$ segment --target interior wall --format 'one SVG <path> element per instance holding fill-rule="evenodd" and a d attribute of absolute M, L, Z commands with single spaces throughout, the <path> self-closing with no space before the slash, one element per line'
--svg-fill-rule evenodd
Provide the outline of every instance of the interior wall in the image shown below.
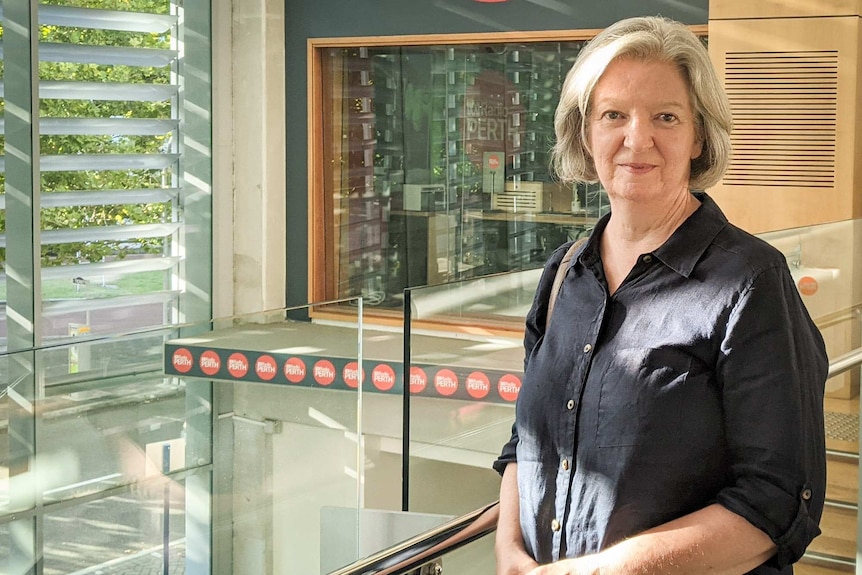
<path fill-rule="evenodd" d="M 284 157 L 285 126 L 284 27 L 284 5 L 281 0 L 244 0 L 213 3 L 212 41 L 213 129 L 213 317 L 223 317 L 284 307 L 286 267 L 285 248 L 288 231 L 284 223 L 285 204 Z"/>
<path fill-rule="evenodd" d="M 286 130 L 285 160 L 287 197 L 285 226 L 290 230 L 287 241 L 287 306 L 308 304 L 308 195 L 307 42 L 309 38 L 427 34 L 498 32 L 603 28 L 621 18 L 642 15 L 662 15 L 691 25 L 706 24 L 708 19 L 708 0 L 618 0 L 599 2 L 591 0 L 512 0 L 508 2 L 483 3 L 472 0 L 416 0 L 408 2 L 396 0 L 285 0 L 285 46 Z"/>

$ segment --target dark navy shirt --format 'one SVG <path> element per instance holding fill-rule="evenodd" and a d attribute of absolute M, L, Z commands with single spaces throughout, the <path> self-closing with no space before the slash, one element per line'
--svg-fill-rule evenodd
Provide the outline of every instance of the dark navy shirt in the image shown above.
<path fill-rule="evenodd" d="M 513 436 L 494 465 L 501 474 L 508 462 L 517 461 L 522 531 L 528 551 L 541 563 L 598 552 L 623 539 L 717 502 L 768 534 L 778 547 L 777 554 L 752 574 L 792 573 L 792 566 L 817 534 L 825 493 L 825 453 L 823 395 L 828 365 L 823 340 L 801 301 L 782 254 L 763 241 L 728 223 L 718 206 L 705 194 L 697 193 L 701 206 L 655 252 L 643 254 L 613 296 L 609 295 L 599 254 L 599 239 L 609 219 L 606 215 L 573 259 L 562 286 L 546 333 L 547 302 L 554 276 L 569 243 L 559 248 L 547 262 L 526 322 L 524 376 L 517 403 Z"/>

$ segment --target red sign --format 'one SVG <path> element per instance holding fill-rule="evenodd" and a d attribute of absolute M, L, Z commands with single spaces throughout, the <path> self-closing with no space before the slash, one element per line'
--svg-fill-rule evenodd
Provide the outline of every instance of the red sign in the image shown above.
<path fill-rule="evenodd" d="M 278 371 L 277 361 L 272 357 L 268 355 L 263 355 L 258 358 L 255 364 L 255 372 L 259 378 L 265 381 L 269 381 L 273 379 Z"/>
<path fill-rule="evenodd" d="M 348 387 L 354 388 L 358 388 L 360 379 L 359 370 L 357 362 L 350 362 L 343 367 L 342 376 L 345 383 Z M 364 378 L 364 372 L 363 375 L 363 380 Z"/>
<path fill-rule="evenodd" d="M 498 392 L 501 398 L 512 403 L 517 399 L 521 385 L 521 381 L 517 376 L 510 374 L 506 374 L 501 377 L 498 382 Z"/>
<path fill-rule="evenodd" d="M 175 351 L 172 358 L 172 364 L 175 370 L 181 373 L 186 373 L 191 370 L 194 364 L 193 357 L 190 351 L 184 348 L 180 348 Z"/>
<path fill-rule="evenodd" d="M 424 370 L 416 366 L 412 366 L 410 372 L 409 386 L 411 394 L 417 394 L 423 392 L 427 385 L 427 375 Z"/>
<path fill-rule="evenodd" d="M 329 360 L 318 360 L 313 367 L 313 375 L 316 382 L 323 386 L 328 386 L 334 381 L 336 374 L 334 365 Z"/>
<path fill-rule="evenodd" d="M 804 276 L 798 280 L 798 288 L 801 294 L 806 296 L 810 296 L 815 294 L 818 290 L 819 286 L 817 281 L 814 277 L 808 276 Z"/>
<path fill-rule="evenodd" d="M 469 395 L 475 399 L 481 399 L 488 395 L 491 386 L 488 377 L 483 373 L 477 371 L 469 374 L 464 384 Z"/>
<path fill-rule="evenodd" d="M 221 365 L 220 358 L 217 353 L 211 350 L 206 350 L 201 355 L 199 361 L 199 365 L 204 374 L 209 375 L 215 375 L 219 370 Z"/>
<path fill-rule="evenodd" d="M 444 396 L 451 396 L 458 390 L 458 378 L 455 373 L 448 369 L 441 369 L 435 374 L 434 383 L 437 392 Z"/>
<path fill-rule="evenodd" d="M 242 353 L 236 352 L 229 356 L 227 370 L 234 378 L 242 378 L 248 373 L 249 367 L 248 359 Z"/>
<path fill-rule="evenodd" d="M 285 362 L 284 369 L 285 377 L 292 383 L 300 383 L 306 378 L 306 365 L 300 358 L 292 357 Z"/>
<path fill-rule="evenodd" d="M 388 391 L 395 385 L 395 373 L 392 367 L 386 364 L 379 364 L 374 369 L 371 376 L 373 385 L 381 391 Z"/>

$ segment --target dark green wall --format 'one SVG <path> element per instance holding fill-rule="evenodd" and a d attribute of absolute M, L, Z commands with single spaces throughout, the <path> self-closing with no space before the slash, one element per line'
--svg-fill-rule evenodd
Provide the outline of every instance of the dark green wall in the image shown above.
<path fill-rule="evenodd" d="M 690 24 L 707 24 L 709 0 L 511 0 L 501 3 L 483 3 L 472 0 L 286 0 L 286 142 L 287 206 L 286 222 L 288 239 L 287 254 L 287 300 L 289 307 L 308 304 L 307 247 L 305 240 L 308 231 L 307 172 L 308 149 L 307 124 L 306 41 L 311 37 L 372 36 L 412 34 L 489 32 L 602 28 L 619 19 L 632 16 L 658 14 Z"/>

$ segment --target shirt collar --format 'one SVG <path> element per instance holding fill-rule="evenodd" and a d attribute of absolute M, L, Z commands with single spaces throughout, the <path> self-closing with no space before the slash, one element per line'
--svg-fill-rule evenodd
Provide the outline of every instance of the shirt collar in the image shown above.
<path fill-rule="evenodd" d="M 721 230 L 727 226 L 728 221 L 716 203 L 704 192 L 692 192 L 701 203 L 697 210 L 683 222 L 665 243 L 654 251 L 654 255 L 666 265 L 684 277 L 688 278 L 699 260 Z"/>
<path fill-rule="evenodd" d="M 717 235 L 728 223 L 726 218 L 716 203 L 704 192 L 692 192 L 701 203 L 697 210 L 683 222 L 665 243 L 652 253 L 666 265 L 687 279 L 698 261 Z M 597 223 L 590 237 L 577 256 L 572 259 L 571 265 L 578 261 L 584 266 L 589 267 L 600 259 L 599 252 L 599 239 L 611 215 L 606 213 Z"/>

